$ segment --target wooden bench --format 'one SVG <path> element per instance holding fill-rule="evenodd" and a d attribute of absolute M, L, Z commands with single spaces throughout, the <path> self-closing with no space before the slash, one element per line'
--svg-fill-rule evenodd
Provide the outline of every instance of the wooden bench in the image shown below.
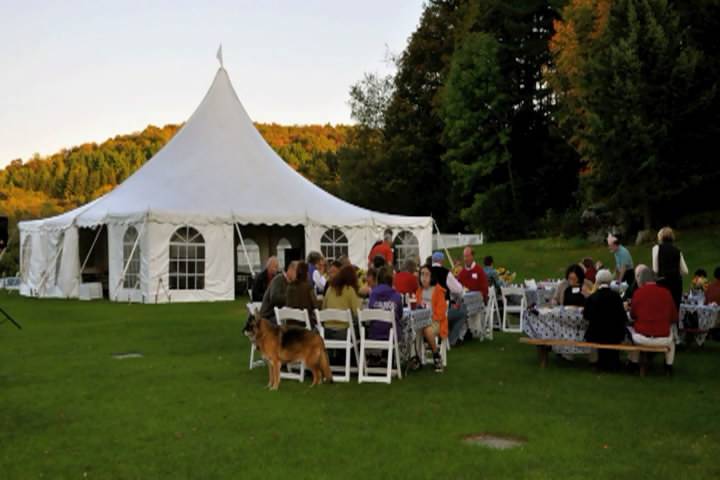
<path fill-rule="evenodd" d="M 661 353 L 665 353 L 669 351 L 669 347 L 665 346 L 648 346 L 629 344 L 603 344 L 581 341 L 577 341 L 561 339 L 534 339 L 523 337 L 518 342 L 530 345 L 535 345 L 538 350 L 538 354 L 541 368 L 546 368 L 548 361 L 548 354 L 552 346 L 582 347 L 587 348 L 622 351 L 635 352 L 640 352 L 640 359 L 639 368 L 640 376 L 645 376 L 647 370 L 648 360 L 648 354 Z"/>

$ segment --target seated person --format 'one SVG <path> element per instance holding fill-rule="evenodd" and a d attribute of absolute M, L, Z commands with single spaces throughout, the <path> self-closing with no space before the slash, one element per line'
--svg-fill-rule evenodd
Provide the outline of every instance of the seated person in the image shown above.
<path fill-rule="evenodd" d="M 585 336 L 586 341 L 595 343 L 608 344 L 617 344 L 622 343 L 626 335 L 626 326 L 628 319 L 621 296 L 609 288 L 613 278 L 612 273 L 604 268 L 597 273 L 596 282 L 598 287 L 596 291 L 586 299 L 583 317 L 588 320 L 589 324 Z M 594 350 L 591 354 L 591 362 L 599 359 L 598 365 L 601 369 L 616 370 L 619 366 L 619 352 L 615 350 Z"/>
<path fill-rule="evenodd" d="M 709 305 L 714 303 L 720 305 L 720 265 L 714 269 L 714 281 L 709 284 L 705 292 L 705 304 Z"/>
<path fill-rule="evenodd" d="M 374 309 L 380 309 L 392 311 L 394 315 L 394 327 L 400 341 L 402 334 L 399 327 L 403 312 L 402 296 L 392 288 L 393 276 L 393 270 L 388 264 L 377 271 L 377 284 L 371 291 L 369 302 L 369 308 Z M 388 338 L 390 326 L 385 323 L 381 322 L 371 322 L 368 329 L 367 337 L 374 340 L 384 340 Z"/>
<path fill-rule="evenodd" d="M 591 257 L 586 257 L 582 260 L 581 264 L 585 271 L 585 277 L 589 282 L 594 283 L 596 282 L 596 275 L 597 271 L 595 267 L 595 263 Z"/>
<path fill-rule="evenodd" d="M 326 264 L 325 259 L 322 254 L 316 251 L 312 251 L 307 255 L 308 275 L 308 280 L 312 288 L 315 290 L 316 294 L 324 293 L 327 281 L 324 275 Z"/>
<path fill-rule="evenodd" d="M 633 326 L 629 329 L 633 343 L 640 345 L 661 346 L 667 346 L 671 349 L 665 354 L 665 366 L 667 374 L 671 374 L 675 351 L 675 344 L 671 330 L 671 324 L 678 322 L 678 312 L 671 294 L 667 289 L 656 284 L 653 272 L 646 265 L 639 265 L 635 270 L 636 282 L 638 286 L 632 297 L 631 308 L 631 317 L 634 321 Z M 639 352 L 630 352 L 629 357 L 631 362 L 636 365 L 639 358 Z"/>
<path fill-rule="evenodd" d="M 433 352 L 433 361 L 436 372 L 443 372 L 443 366 L 438 346 L 436 343 L 436 337 L 447 338 L 448 334 L 447 304 L 445 298 L 445 290 L 439 285 L 431 286 L 431 272 L 430 267 L 424 265 L 420 270 L 421 284 L 416 293 L 418 304 L 432 309 L 432 325 L 424 328 L 422 332 L 423 336 Z"/>
<path fill-rule="evenodd" d="M 371 267 L 368 270 L 365 275 L 365 284 L 360 286 L 358 293 L 361 297 L 365 298 L 369 298 L 373 288 L 377 285 L 377 270 Z"/>
<path fill-rule="evenodd" d="M 372 268 L 374 268 L 377 270 L 385 266 L 386 265 L 388 265 L 384 257 L 380 255 L 378 255 L 373 258 L 372 263 Z"/>
<path fill-rule="evenodd" d="M 475 263 L 473 249 L 468 246 L 463 251 L 463 256 L 464 264 L 457 276 L 458 281 L 463 285 L 463 287 L 470 291 L 480 292 L 483 296 L 484 301 L 487 302 L 489 285 L 488 278 L 483 268 L 482 268 Z"/>
<path fill-rule="evenodd" d="M 337 274 L 333 276 L 329 283 L 329 287 L 323 299 L 322 306 L 323 309 L 331 309 L 350 310 L 354 319 L 357 317 L 357 312 L 361 305 L 361 301 L 357 293 L 358 283 L 356 272 L 353 265 L 341 267 Z M 324 325 L 336 331 L 326 331 L 325 338 L 332 339 L 344 339 L 346 335 L 344 324 L 334 324 L 328 322 Z"/>
<path fill-rule="evenodd" d="M 294 261 L 286 263 L 284 274 L 276 275 L 272 280 L 263 297 L 262 304 L 259 313 L 260 317 L 266 319 L 272 323 L 277 324 L 274 309 L 276 307 L 281 308 L 286 306 L 286 297 L 288 284 L 294 281 L 296 277 L 296 271 L 298 262 Z"/>
<path fill-rule="evenodd" d="M 446 300 L 450 300 L 452 296 L 456 299 L 461 299 L 464 292 L 462 285 L 451 272 L 443 266 L 444 258 L 443 252 L 438 251 L 432 254 L 431 279 L 431 286 L 440 285 L 445 292 Z M 461 303 L 452 304 L 448 310 L 449 334 L 449 343 L 454 346 L 460 344 L 463 340 L 461 336 L 467 320 L 467 312 L 465 306 Z"/>
<path fill-rule="evenodd" d="M 311 324 L 314 327 L 316 323 L 315 318 L 315 309 L 320 307 L 320 302 L 318 301 L 313 288 L 308 280 L 308 264 L 304 262 L 297 262 L 296 275 L 294 280 L 288 284 L 286 292 L 286 299 L 285 306 L 308 311 Z M 287 323 L 290 325 L 305 327 L 302 323 L 293 321 Z"/>
<path fill-rule="evenodd" d="M 551 300 L 551 305 L 579 306 L 583 306 L 585 302 L 585 298 L 590 295 L 593 287 L 591 283 L 585 279 L 584 272 L 580 265 L 573 264 L 567 268 L 564 280 L 559 283 Z"/>
<path fill-rule="evenodd" d="M 414 260 L 409 259 L 404 262 L 403 269 L 394 276 L 394 288 L 401 294 L 415 294 L 418 288 L 418 279 L 416 275 L 417 268 Z"/>
<path fill-rule="evenodd" d="M 707 283 L 707 273 L 704 269 L 700 268 L 695 271 L 693 278 L 691 282 L 691 288 L 694 290 L 700 290 L 704 291 L 706 287 Z"/>
<path fill-rule="evenodd" d="M 261 302 L 270 283 L 279 270 L 279 266 L 277 258 L 271 255 L 266 262 L 266 268 L 255 276 L 252 289 L 252 302 Z"/>
<path fill-rule="evenodd" d="M 489 286 L 495 288 L 496 294 L 500 295 L 500 288 L 502 287 L 502 283 L 497 272 L 493 266 L 494 260 L 492 256 L 485 256 L 483 262 L 484 266 L 483 269 L 487 277 Z"/>
<path fill-rule="evenodd" d="M 336 276 L 339 271 L 343 266 L 343 265 L 339 260 L 335 260 L 330 263 L 328 270 L 328 276 L 323 293 L 323 295 L 327 293 L 333 278 Z"/>

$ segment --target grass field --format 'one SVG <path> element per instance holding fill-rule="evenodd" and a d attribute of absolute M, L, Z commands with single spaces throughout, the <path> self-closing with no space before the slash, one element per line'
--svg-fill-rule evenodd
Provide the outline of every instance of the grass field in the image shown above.
<path fill-rule="evenodd" d="M 245 318 L 244 302 L 177 305 L 139 305 L 31 299 L 0 293 L 0 305 L 24 324 L 21 332 L 8 323 L 0 323 L 0 480 L 50 478 L 152 479 L 157 478 L 527 478 L 546 479 L 628 478 L 720 478 L 720 344 L 708 341 L 703 348 L 678 352 L 674 378 L 662 377 L 659 368 L 645 379 L 627 374 L 596 374 L 582 361 L 570 363 L 553 360 L 547 370 L 539 370 L 534 349 L 517 343 L 517 335 L 497 334 L 493 342 L 473 342 L 451 351 L 447 372 L 419 371 L 392 385 L 338 384 L 315 387 L 284 380 L 278 393 L 265 390 L 266 369 L 247 370 L 249 346 L 241 331 Z M 498 263 L 535 278 L 557 276 L 566 264 L 586 254 L 587 248 L 569 243 L 538 241 L 485 246 L 479 251 L 497 256 Z M 718 229 L 704 236 L 689 233 L 679 239 L 691 268 L 720 264 Z M 502 452 L 461 442 L 463 435 L 485 432 L 526 437 L 526 446 Z M 143 358 L 116 360 L 112 353 L 141 351 Z M 593 254 L 608 262 L 610 257 L 599 248 Z"/>

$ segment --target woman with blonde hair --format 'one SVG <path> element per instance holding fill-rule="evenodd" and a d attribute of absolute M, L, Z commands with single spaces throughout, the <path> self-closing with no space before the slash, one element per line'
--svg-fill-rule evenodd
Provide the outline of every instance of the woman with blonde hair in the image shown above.
<path fill-rule="evenodd" d="M 674 244 L 675 238 L 674 232 L 671 228 L 666 226 L 660 229 L 657 236 L 658 244 L 653 247 L 652 252 L 652 268 L 657 278 L 656 283 L 668 289 L 672 296 L 676 306 L 679 310 L 682 293 L 682 276 L 688 275 L 688 269 L 682 253 Z"/>

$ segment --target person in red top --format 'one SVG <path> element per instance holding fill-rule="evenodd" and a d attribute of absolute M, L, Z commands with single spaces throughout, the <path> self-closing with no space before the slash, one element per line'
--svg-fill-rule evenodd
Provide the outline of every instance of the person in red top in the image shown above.
<path fill-rule="evenodd" d="M 403 269 L 394 276 L 394 288 L 401 294 L 415 294 L 419 287 L 419 283 L 416 274 L 417 269 L 415 261 L 409 259 L 404 262 Z"/>
<path fill-rule="evenodd" d="M 372 266 L 373 261 L 376 256 L 382 256 L 385 260 L 388 265 L 393 265 L 393 253 L 392 246 L 393 236 L 392 231 L 388 229 L 384 232 L 384 236 L 383 241 L 374 245 L 370 252 L 368 256 L 368 264 Z"/>
<path fill-rule="evenodd" d="M 678 322 L 678 312 L 671 294 L 666 288 L 657 285 L 654 280 L 654 273 L 646 265 L 639 265 L 635 270 L 636 283 L 639 287 L 632 296 L 631 309 L 631 318 L 635 321 L 630 331 L 633 343 L 640 345 L 661 346 L 667 346 L 671 348 L 665 355 L 665 365 L 667 374 L 671 374 L 675 351 L 675 344 L 672 332 L 671 325 Z M 630 352 L 629 357 L 632 363 L 637 364 L 639 357 L 639 352 Z"/>
<path fill-rule="evenodd" d="M 714 276 L 715 280 L 709 284 L 705 292 L 705 304 L 709 305 L 714 303 L 720 305 L 720 267 L 717 267 L 714 271 Z"/>
<path fill-rule="evenodd" d="M 457 277 L 458 281 L 467 289 L 470 291 L 474 291 L 481 292 L 485 302 L 487 302 L 488 296 L 488 286 L 489 284 L 487 276 L 483 268 L 476 264 L 474 260 L 474 253 L 471 247 L 467 246 L 463 251 L 464 265 Z"/>

